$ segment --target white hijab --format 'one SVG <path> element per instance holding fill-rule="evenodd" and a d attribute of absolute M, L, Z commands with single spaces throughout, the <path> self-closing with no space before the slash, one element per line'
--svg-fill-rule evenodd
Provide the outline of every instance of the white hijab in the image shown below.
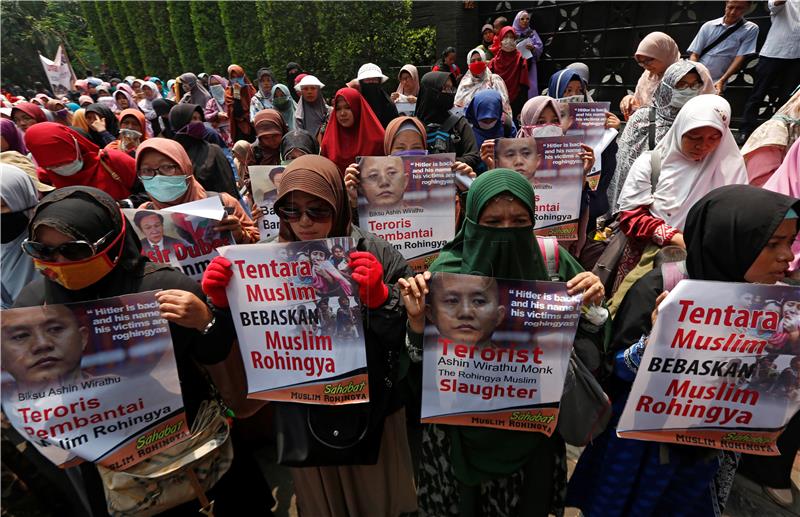
<path fill-rule="evenodd" d="M 620 194 L 619 203 L 620 210 L 629 211 L 642 206 L 649 206 L 650 214 L 663 220 L 669 225 L 682 231 L 689 211 L 695 202 L 715 188 L 733 184 L 748 184 L 748 179 L 744 161 L 729 129 L 731 110 L 729 103 L 722 97 L 711 94 L 704 94 L 691 99 L 681 109 L 672 126 L 655 148 L 661 155 L 661 170 L 657 185 L 653 192 L 651 186 L 651 152 L 645 153 L 635 160 Z M 681 140 L 684 134 L 699 127 L 713 127 L 722 133 L 721 141 L 717 148 L 701 161 L 694 161 L 681 152 Z"/>

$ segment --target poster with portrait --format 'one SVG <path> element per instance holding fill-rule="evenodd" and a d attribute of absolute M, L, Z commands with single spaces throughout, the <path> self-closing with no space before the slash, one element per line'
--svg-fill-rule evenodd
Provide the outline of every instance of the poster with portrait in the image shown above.
<path fill-rule="evenodd" d="M 142 253 L 155 263 L 169 264 L 197 281 L 201 280 L 204 271 L 214 257 L 218 255 L 217 248 L 235 243 L 231 232 L 219 232 L 214 229 L 219 223 L 219 219 L 213 219 L 199 215 L 189 208 L 182 212 L 181 205 L 173 207 L 168 210 L 123 209 L 129 225 L 135 232 L 140 241 Z M 212 205 L 215 200 L 220 210 L 220 215 L 225 215 L 218 197 L 208 198 L 208 205 Z"/>
<path fill-rule="evenodd" d="M 502 280 L 489 277 L 436 272 L 432 277 L 426 303 L 427 322 L 424 334 L 423 369 L 422 422 L 504 429 L 552 434 L 558 421 L 558 410 L 580 313 L 581 296 L 568 296 L 565 283 Z"/>
<path fill-rule="evenodd" d="M 358 204 L 359 221 L 362 227 L 386 240 L 400 252 L 415 272 L 423 272 L 437 256 L 439 251 L 455 235 L 455 191 L 452 168 L 455 158 L 453 153 L 430 155 L 359 157 L 360 178 Z"/>
<path fill-rule="evenodd" d="M 495 140 L 495 167 L 515 170 L 527 178 L 534 187 L 536 209 L 534 225 L 536 234 L 542 236 L 552 236 L 562 240 L 577 240 L 581 197 L 584 182 L 583 165 L 580 155 L 582 151 L 580 139 L 576 137 L 565 136 L 530 138 L 503 138 Z"/>
<path fill-rule="evenodd" d="M 745 284 L 682 280 L 660 305 L 656 322 L 640 362 L 631 392 L 619 422 L 617 433 L 621 437 L 722 449 L 756 455 L 778 455 L 776 440 L 792 416 L 800 410 L 800 286 Z"/>
<path fill-rule="evenodd" d="M 348 261 L 349 254 L 355 250 L 356 242 L 350 238 L 331 238 L 326 239 L 285 243 L 266 243 L 222 248 L 219 253 L 231 261 L 233 273 L 227 292 L 247 378 L 248 396 L 256 399 L 326 405 L 361 403 L 369 401 L 365 342 L 357 283 L 352 279 Z"/>
<path fill-rule="evenodd" d="M 566 102 L 561 105 L 565 107 L 565 113 L 561 113 L 566 127 L 565 135 L 579 137 L 581 142 L 593 148 L 595 158 L 595 162 L 592 169 L 586 176 L 587 183 L 592 190 L 596 190 L 599 183 L 602 164 L 601 155 L 608 143 L 605 139 L 606 130 L 605 126 L 606 114 L 610 109 L 610 102 Z M 616 129 L 610 129 L 614 134 L 616 136 Z"/>
<path fill-rule="evenodd" d="M 280 220 L 274 209 L 274 203 L 277 198 L 277 189 L 285 169 L 285 166 L 249 166 L 249 170 L 253 200 L 261 209 L 263 215 L 258 219 L 257 223 L 260 233 L 260 241 L 265 241 L 271 237 L 278 234 L 280 226 Z"/>
<path fill-rule="evenodd" d="M 185 416 L 175 358 L 168 323 L 161 317 L 154 291 L 71 304 L 53 304 L 5 310 L 0 314 L 2 398 L 3 411 L 11 425 L 53 463 L 65 468 L 86 460 L 114 470 L 124 470 L 171 445 L 188 437 L 189 433 Z"/>

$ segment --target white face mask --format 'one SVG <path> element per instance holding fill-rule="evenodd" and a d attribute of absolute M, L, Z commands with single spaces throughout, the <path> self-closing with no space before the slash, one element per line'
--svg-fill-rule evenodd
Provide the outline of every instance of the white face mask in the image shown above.
<path fill-rule="evenodd" d="M 502 40 L 501 45 L 502 50 L 507 51 L 511 51 L 515 50 L 516 47 L 515 40 L 506 38 Z"/>
<path fill-rule="evenodd" d="M 493 119 L 489 121 L 478 120 L 478 124 L 481 129 L 486 130 L 492 129 L 495 125 L 497 121 Z"/>
<path fill-rule="evenodd" d="M 682 89 L 677 89 L 673 88 L 672 93 L 672 97 L 669 105 L 673 107 L 680 108 L 684 106 L 689 100 L 695 97 L 699 94 L 699 89 L 688 88 Z"/>
<path fill-rule="evenodd" d="M 48 169 L 61 176 L 71 176 L 77 173 L 82 170 L 83 166 L 83 162 L 79 147 L 77 142 L 73 137 L 75 144 L 77 157 L 76 161 L 55 167 L 49 167 Z"/>

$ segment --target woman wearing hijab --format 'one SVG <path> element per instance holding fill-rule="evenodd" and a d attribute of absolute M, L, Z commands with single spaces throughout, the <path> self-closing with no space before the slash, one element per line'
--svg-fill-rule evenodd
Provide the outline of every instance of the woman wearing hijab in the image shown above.
<path fill-rule="evenodd" d="M 638 64 L 645 70 L 640 77 L 633 95 L 627 95 L 620 101 L 620 108 L 626 120 L 640 107 L 649 105 L 653 94 L 666 69 L 680 58 L 680 50 L 674 40 L 668 35 L 662 32 L 652 32 L 641 41 L 634 56 Z"/>
<path fill-rule="evenodd" d="M 226 146 L 230 147 L 232 144 L 230 133 L 230 125 L 225 104 L 225 90 L 228 84 L 227 80 L 218 75 L 211 75 L 209 79 L 209 89 L 211 97 L 204 107 L 204 112 L 205 118 L 220 135 Z"/>
<path fill-rule="evenodd" d="M 453 74 L 457 82 L 461 76 L 461 71 L 456 62 L 456 51 L 455 47 L 447 47 L 442 53 L 441 57 L 434 65 L 431 70 L 435 72 L 445 72 Z"/>
<path fill-rule="evenodd" d="M 19 129 L 24 133 L 31 127 L 38 123 L 46 122 L 47 118 L 41 107 L 35 104 L 28 102 L 23 102 L 15 104 L 11 111 L 11 118 Z"/>
<path fill-rule="evenodd" d="M 512 24 L 512 26 L 517 38 L 516 42 L 518 46 L 524 40 L 526 49 L 532 54 L 528 61 L 528 80 L 529 84 L 528 95 L 528 99 L 539 95 L 538 82 L 538 70 L 537 63 L 543 51 L 543 43 L 537 31 L 532 27 L 530 15 L 527 11 L 522 10 L 518 12 Z"/>
<path fill-rule="evenodd" d="M 233 64 L 228 67 L 228 72 L 230 83 L 225 92 L 225 103 L 226 109 L 231 126 L 231 140 L 235 141 L 243 139 L 252 142 L 255 138 L 255 132 L 250 120 L 250 108 L 251 98 L 256 94 L 256 90 L 245 73 L 241 66 Z"/>
<path fill-rule="evenodd" d="M 613 415 L 606 430 L 583 452 L 570 482 L 568 504 L 580 508 L 584 515 L 600 515 L 610 517 L 633 515 L 683 515 L 714 516 L 722 512 L 711 486 L 720 465 L 716 457 L 720 451 L 616 437 L 617 422 L 628 396 L 654 321 L 651 315 L 663 297 L 664 279 L 661 268 L 656 268 L 636 282 L 625 298 L 615 318 L 610 345 L 614 376 L 608 389 L 613 405 Z M 714 189 L 698 199 L 686 216 L 685 233 L 686 251 L 685 269 L 690 279 L 726 282 L 776 283 L 775 271 L 786 271 L 792 258 L 791 245 L 797 232 L 797 215 L 800 211 L 800 202 L 796 199 L 747 185 L 731 185 Z"/>
<path fill-rule="evenodd" d="M 285 85 L 279 83 L 272 87 L 272 94 L 273 104 L 275 108 L 281 115 L 289 130 L 295 130 L 295 114 L 297 109 L 297 105 L 290 93 L 289 88 Z"/>
<path fill-rule="evenodd" d="M 88 122 L 86 118 L 86 112 L 84 108 L 80 108 L 73 113 L 72 118 L 72 127 L 88 135 L 90 130 Z"/>
<path fill-rule="evenodd" d="M 89 136 L 93 143 L 99 147 L 103 148 L 110 143 L 117 139 L 119 135 L 118 121 L 112 110 L 100 103 L 96 103 L 87 107 L 85 112 L 88 125 L 89 125 Z"/>
<path fill-rule="evenodd" d="M 0 121 L 0 152 L 15 151 L 23 155 L 27 155 L 28 151 L 24 142 L 24 133 L 9 119 L 2 118 Z"/>
<path fill-rule="evenodd" d="M 303 69 L 298 63 L 294 62 L 288 62 L 285 68 L 286 70 L 286 84 L 292 91 L 292 96 L 295 101 L 299 103 L 299 97 L 298 93 L 293 88 L 296 83 L 296 80 L 299 75 L 303 74 Z"/>
<path fill-rule="evenodd" d="M 153 108 L 153 102 L 157 99 L 161 98 L 160 90 L 156 84 L 151 81 L 142 82 L 141 93 L 143 97 L 139 102 L 138 106 L 144 113 L 148 121 L 154 119 L 158 116 Z"/>
<path fill-rule="evenodd" d="M 796 198 L 800 198 L 800 140 L 795 140 L 782 163 L 772 176 L 764 183 L 763 188 L 775 192 Z M 800 270 L 800 240 L 796 240 L 792 247 L 795 257 L 791 264 L 790 271 L 795 272 Z"/>
<path fill-rule="evenodd" d="M 33 209 L 38 202 L 38 193 L 33 179 L 22 170 L 12 165 L 2 164 L 0 168 L 0 221 L 2 221 L 2 232 L 0 232 L 0 268 L 2 272 L 2 281 L 0 285 L 0 308 L 5 309 L 10 308 L 23 288 L 35 278 L 36 272 L 30 257 L 22 251 L 21 245 L 27 236 L 27 226 Z"/>
<path fill-rule="evenodd" d="M 618 138 L 617 167 L 608 189 L 609 206 L 612 214 L 617 213 L 617 202 L 631 166 L 636 159 L 649 148 L 650 128 L 650 110 L 655 110 L 655 120 L 653 128 L 654 145 L 660 142 L 671 126 L 680 110 L 689 99 L 700 94 L 714 93 L 713 81 L 705 66 L 699 63 L 687 60 L 680 60 L 668 67 L 654 93 L 650 108 L 637 110 L 628 120 L 622 133 Z"/>
<path fill-rule="evenodd" d="M 57 122 L 67 126 L 71 125 L 72 114 L 70 111 L 61 100 L 51 99 L 47 102 L 46 109 L 52 113 L 54 118 L 53 122 Z"/>
<path fill-rule="evenodd" d="M 147 122 L 143 113 L 137 109 L 126 109 L 121 112 L 119 116 L 120 120 L 120 131 L 118 139 L 108 144 L 104 149 L 117 149 L 128 154 L 132 157 L 135 157 L 137 148 L 141 142 L 147 139 Z"/>
<path fill-rule="evenodd" d="M 173 140 L 161 138 L 153 138 L 143 143 L 136 152 L 136 165 L 138 174 L 150 199 L 138 208 L 159 210 L 207 198 L 209 194 L 195 178 L 191 160 L 182 146 Z M 243 210 L 237 199 L 223 192 L 217 194 L 223 205 L 233 209 L 233 214 L 227 214 L 214 230 L 222 232 L 231 231 L 236 244 L 247 244 L 259 241 L 259 231 L 255 223 Z M 159 173 L 153 173 L 157 168 Z M 163 173 L 171 171 L 169 175 Z"/>
<path fill-rule="evenodd" d="M 260 111 L 273 108 L 272 97 L 272 92 L 275 81 L 274 75 L 270 69 L 266 68 L 261 68 L 257 71 L 258 91 L 251 97 L 249 111 L 250 121 L 254 123 L 255 116 Z"/>
<path fill-rule="evenodd" d="M 566 486 L 566 458 L 564 442 L 556 432 L 549 438 L 544 434 L 459 426 L 434 425 L 423 425 L 418 496 L 420 515 L 441 516 L 520 515 L 542 516 L 562 513 Z M 472 184 L 467 195 L 465 220 L 457 235 L 442 250 L 427 272 L 399 282 L 408 317 L 407 347 L 412 360 L 421 361 L 422 338 L 425 322 L 425 299 L 432 273 L 459 273 L 515 280 L 551 280 L 533 232 L 535 215 L 534 190 L 523 176 L 511 169 L 493 169 L 479 176 Z M 584 291 L 584 304 L 589 305 L 603 300 L 603 289 L 598 277 L 585 271 L 565 249 L 559 249 L 558 278 L 567 282 L 568 292 L 574 294 Z M 587 357 L 591 355 L 595 367 L 600 365 L 603 332 L 588 333 L 582 325 L 577 334 L 587 340 Z"/>
<path fill-rule="evenodd" d="M 557 72 L 552 75 L 549 81 L 547 91 L 547 95 L 557 99 L 580 96 L 583 97 L 582 102 L 591 102 L 588 95 L 588 89 L 580 74 L 575 70 L 569 69 L 565 69 Z"/>
<path fill-rule="evenodd" d="M 162 316 L 168 321 L 188 423 L 192 425 L 201 403 L 215 396 L 207 376 L 198 368 L 220 362 L 228 356 L 235 333 L 229 313 L 208 306 L 199 284 L 176 269 L 151 263 L 141 252 L 139 240 L 114 200 L 102 191 L 88 187 L 67 187 L 54 192 L 44 198 L 36 208 L 28 228 L 28 244 L 25 248 L 43 274 L 23 289 L 14 306 L 23 307 L 88 301 L 135 293 L 159 290 L 156 296 Z M 254 514 L 268 513 L 269 503 L 246 495 L 270 490 L 250 456 L 237 451 L 230 469 L 206 495 L 215 501 L 215 511 L 223 515 L 243 511 Z M 107 511 L 103 487 L 94 464 L 86 462 L 75 468 L 72 478 L 82 479 L 85 491 L 84 498 L 91 504 L 93 515 L 105 515 Z M 94 244 L 76 249 L 68 259 L 55 251 L 64 241 L 77 241 Z M 169 515 L 186 515 L 197 512 L 197 501 L 170 510 Z M 248 510 L 241 510 L 242 503 L 251 506 Z M 80 268 L 70 267 L 77 263 L 84 265 Z"/>
<path fill-rule="evenodd" d="M 348 410 L 356 415 L 370 414 L 363 439 L 353 449 L 358 458 L 370 456 L 377 458 L 370 464 L 315 466 L 291 469 L 300 514 L 333 517 L 378 515 L 396 517 L 416 510 L 413 472 L 405 425 L 405 416 L 396 391 L 397 357 L 403 345 L 405 318 L 396 281 L 411 272 L 401 254 L 385 241 L 351 224 L 351 211 L 339 171 L 334 163 L 324 157 L 307 155 L 296 158 L 286 169 L 279 186 L 275 206 L 281 217 L 279 235 L 272 241 L 289 242 L 349 236 L 360 243 L 359 250 L 350 255 L 349 266 L 359 287 L 365 335 L 370 392 L 370 403 L 338 408 L 339 418 L 346 418 Z M 231 275 L 231 262 L 217 256 L 205 272 L 202 286 L 216 307 L 228 307 L 225 290 Z M 314 421 L 324 417 L 318 406 L 307 406 Z M 288 404 L 272 404 L 279 413 Z"/>
<path fill-rule="evenodd" d="M 505 83 L 514 115 L 518 115 L 522 106 L 528 98 L 527 92 L 529 88 L 529 74 L 527 61 L 521 55 L 516 47 L 516 35 L 512 27 L 508 26 L 501 28 L 491 49 L 495 56 L 489 63 L 489 69 L 494 73 L 499 74 Z"/>
<path fill-rule="evenodd" d="M 510 119 L 506 124 L 503 115 L 503 100 L 501 94 L 495 90 L 484 90 L 477 93 L 469 104 L 465 113 L 465 117 L 472 127 L 477 146 L 481 146 L 485 140 L 499 138 L 513 138 L 516 134 L 516 129 Z"/>
<path fill-rule="evenodd" d="M 141 187 L 136 177 L 134 159 L 119 150 L 101 150 L 93 143 L 72 129 L 57 123 L 44 122 L 40 128 L 32 127 L 25 137 L 25 143 L 39 167 L 39 174 L 43 181 L 50 183 L 58 189 L 77 185 L 90 186 L 101 189 L 117 200 L 122 200 L 130 197 L 132 193 L 140 191 Z"/>
<path fill-rule="evenodd" d="M 283 136 L 287 133 L 288 129 L 280 113 L 274 109 L 264 109 L 255 116 L 254 123 L 257 139 L 252 145 L 253 156 L 255 165 L 280 165 L 280 147 Z"/>
<path fill-rule="evenodd" d="M 287 163 L 301 156 L 309 154 L 314 155 L 319 154 L 320 150 L 319 144 L 316 139 L 310 132 L 299 129 L 287 132 L 283 137 L 280 146 L 280 151 L 281 163 Z"/>
<path fill-rule="evenodd" d="M 372 63 L 368 63 L 361 66 L 358 72 L 357 81 L 357 89 L 366 101 L 384 128 L 398 115 L 397 109 L 389 96 L 384 90 L 382 86 L 388 78 L 382 72 L 378 66 Z"/>
<path fill-rule="evenodd" d="M 195 74 L 191 73 L 185 73 L 179 76 L 179 80 L 183 94 L 179 103 L 180 104 L 192 104 L 204 107 L 207 103 L 211 96 L 207 90 L 202 85 Z"/>
<path fill-rule="evenodd" d="M 493 73 L 487 69 L 487 62 L 484 51 L 479 48 L 475 48 L 468 53 L 468 70 L 462 78 L 459 84 L 455 95 L 454 106 L 464 108 L 466 108 L 478 92 L 489 89 L 497 91 L 503 97 L 503 110 L 509 119 L 512 120 L 512 112 L 505 83 L 499 75 Z"/>
<path fill-rule="evenodd" d="M 355 89 L 346 87 L 339 90 L 334 97 L 334 115 L 330 120 L 324 134 L 321 144 L 321 154 L 335 163 L 343 177 L 346 167 L 355 161 L 356 156 L 371 156 L 380 155 L 383 149 L 384 129 L 370 107 L 360 93 Z"/>
<path fill-rule="evenodd" d="M 232 167 L 221 148 L 217 145 L 204 140 L 207 130 L 203 120 L 203 109 L 199 106 L 192 104 L 177 104 L 169 113 L 170 125 L 175 132 L 174 139 L 183 146 L 191 160 L 195 177 L 205 190 L 222 193 L 226 193 L 234 197 L 238 198 Z"/>
<path fill-rule="evenodd" d="M 114 93 L 114 97 L 115 103 L 119 112 L 126 109 L 135 108 L 139 109 L 137 104 L 130 93 L 124 89 L 118 88 Z"/>
<path fill-rule="evenodd" d="M 396 91 L 391 94 L 391 100 L 395 103 L 409 103 L 414 104 L 416 102 L 420 87 L 419 78 L 417 67 L 411 64 L 406 64 L 401 69 L 398 75 L 398 86 Z"/>
<path fill-rule="evenodd" d="M 309 75 L 305 75 L 295 86 L 295 91 L 300 92 L 300 98 L 296 115 L 296 128 L 305 130 L 319 138 L 318 134 L 323 126 L 327 123 L 329 116 L 333 109 L 332 107 L 327 105 L 321 90 L 325 86 L 316 77 Z"/>
<path fill-rule="evenodd" d="M 432 153 L 455 152 L 457 163 L 462 163 L 474 170 L 480 163 L 480 155 L 472 129 L 464 116 L 453 115 L 449 112 L 454 103 L 455 80 L 453 75 L 445 72 L 429 72 L 423 76 L 421 83 L 421 90 L 414 115 L 426 126 L 428 151 Z M 447 126 L 451 129 L 446 132 L 441 129 Z"/>
<path fill-rule="evenodd" d="M 800 88 L 798 88 L 787 102 L 768 120 L 759 126 L 750 136 L 741 150 L 745 160 L 751 185 L 761 186 L 768 181 L 784 160 L 787 151 L 800 136 Z"/>
<path fill-rule="evenodd" d="M 171 126 L 169 120 L 169 114 L 172 108 L 176 106 L 176 104 L 173 100 L 161 98 L 153 101 L 153 109 L 157 116 L 152 122 L 153 135 L 171 139 L 174 135 L 174 131 Z"/>
<path fill-rule="evenodd" d="M 629 287 L 653 267 L 653 259 L 661 246 L 674 245 L 685 248 L 683 231 L 688 213 L 696 201 L 715 188 L 726 185 L 747 183 L 746 167 L 730 130 L 730 106 L 724 98 L 715 95 L 703 94 L 690 99 L 679 112 L 672 126 L 655 149 L 640 156 L 632 164 L 619 198 L 620 228 L 629 237 L 628 252 L 624 254 L 617 278 L 626 275 L 611 301 L 612 313 L 616 310 Z M 660 172 L 654 175 L 652 171 L 654 162 Z M 655 175 L 657 183 L 653 185 Z"/>

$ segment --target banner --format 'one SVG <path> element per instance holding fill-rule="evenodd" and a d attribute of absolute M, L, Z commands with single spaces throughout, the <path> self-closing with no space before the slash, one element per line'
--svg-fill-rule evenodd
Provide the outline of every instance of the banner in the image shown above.
<path fill-rule="evenodd" d="M 603 139 L 607 131 L 605 127 L 606 114 L 610 109 L 610 102 L 567 102 L 561 105 L 566 107 L 564 124 L 567 128 L 565 134 L 569 136 L 577 136 L 582 143 L 592 147 L 595 157 L 595 162 L 592 169 L 586 176 L 586 180 L 591 190 L 596 190 L 599 183 L 602 164 L 601 155 L 608 143 Z M 617 130 L 611 129 L 615 136 Z"/>
<path fill-rule="evenodd" d="M 787 423 L 800 407 L 800 288 L 791 286 L 744 284 L 682 280 L 662 303 L 617 430 L 621 437 L 722 449 L 751 454 L 768 455 L 779 454 L 775 441 Z"/>
<path fill-rule="evenodd" d="M 189 436 L 172 342 L 167 321 L 161 317 L 154 291 L 71 304 L 56 304 L 4 310 L 0 324 L 2 355 L 2 407 L 10 423 L 47 458 L 58 466 L 66 467 L 84 461 L 94 462 L 114 470 L 124 470 L 169 446 Z"/>
<path fill-rule="evenodd" d="M 125 215 L 140 241 L 143 255 L 148 257 L 152 262 L 169 264 L 197 281 L 201 280 L 204 271 L 214 257 L 218 255 L 217 248 L 233 244 L 234 240 L 230 232 L 222 233 L 214 230 L 220 219 L 212 219 L 193 214 L 189 204 L 176 206 L 168 210 L 122 209 Z M 217 197 L 211 197 L 208 204 L 217 204 L 222 211 L 222 204 Z"/>
<path fill-rule="evenodd" d="M 537 236 L 555 236 L 560 240 L 577 240 L 581 197 L 584 182 L 583 163 L 579 155 L 582 151 L 579 138 L 567 136 L 555 136 L 551 137 L 495 139 L 495 167 L 512 169 L 524 175 L 534 187 L 536 208 L 534 225 Z"/>
<path fill-rule="evenodd" d="M 280 219 L 274 209 L 274 203 L 277 198 L 277 189 L 285 168 L 284 166 L 249 166 L 250 179 L 254 202 L 259 206 L 264 214 L 257 222 L 260 233 L 260 241 L 266 241 L 271 237 L 278 234 L 280 226 Z"/>
<path fill-rule="evenodd" d="M 39 57 L 51 87 L 52 93 L 56 96 L 67 95 L 72 88 L 76 78 L 68 59 L 67 55 L 62 46 L 59 45 L 55 59 L 51 61 L 40 54 Z"/>
<path fill-rule="evenodd" d="M 455 192 L 452 167 L 456 156 L 452 153 L 431 155 L 364 157 L 359 158 L 360 180 L 358 204 L 360 226 L 386 240 L 400 251 L 415 272 L 423 272 L 438 255 L 438 251 L 455 236 Z"/>
<path fill-rule="evenodd" d="M 424 338 L 423 371 L 422 422 L 496 428 L 552 434 L 557 424 L 558 410 L 580 313 L 581 296 L 568 296 L 564 283 L 501 280 L 487 277 L 436 272 L 430 282 L 426 310 L 428 317 Z"/>
<path fill-rule="evenodd" d="M 349 253 L 355 250 L 355 240 L 348 238 L 331 238 L 320 240 L 224 247 L 219 252 L 232 262 L 233 276 L 227 290 L 246 373 L 249 397 L 257 399 L 331 405 L 368 402 L 369 398 L 365 344 L 357 285 L 352 279 L 347 265 Z"/>

